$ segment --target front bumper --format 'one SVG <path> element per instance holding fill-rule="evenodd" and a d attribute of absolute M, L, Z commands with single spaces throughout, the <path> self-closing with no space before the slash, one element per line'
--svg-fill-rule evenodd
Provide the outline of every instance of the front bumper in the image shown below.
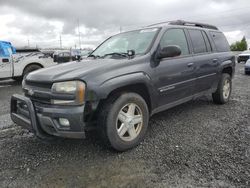
<path fill-rule="evenodd" d="M 62 106 L 55 106 L 42 104 L 33 102 L 28 98 L 24 96 L 20 95 L 13 95 L 11 98 L 11 118 L 14 122 L 22 127 L 31 131 L 40 138 L 47 138 L 53 136 L 63 137 L 68 138 L 85 138 L 85 124 L 83 119 L 84 109 L 85 105 L 79 106 L 70 107 Z M 59 118 L 63 118 L 69 120 L 70 126 L 64 127 L 59 122 Z"/>

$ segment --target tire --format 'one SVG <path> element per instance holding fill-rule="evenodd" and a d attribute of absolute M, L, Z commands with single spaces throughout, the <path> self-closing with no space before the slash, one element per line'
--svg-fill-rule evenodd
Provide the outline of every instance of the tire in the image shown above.
<path fill-rule="evenodd" d="M 226 73 L 223 73 L 219 82 L 218 87 L 215 93 L 212 94 L 213 102 L 217 104 L 224 104 L 228 102 L 230 98 L 232 89 L 232 80 L 230 75 Z"/>
<path fill-rule="evenodd" d="M 23 78 L 22 76 L 18 77 L 13 77 L 12 79 L 16 81 L 17 82 L 21 82 Z"/>
<path fill-rule="evenodd" d="M 130 149 L 138 145 L 143 139 L 145 135 L 148 125 L 149 114 L 147 105 L 143 98 L 139 95 L 135 93 L 126 93 L 116 96 L 112 96 L 104 103 L 102 109 L 101 107 L 99 118 L 101 135 L 104 142 L 107 146 L 112 148 L 118 151 L 125 151 Z M 121 131 L 119 136 L 118 131 Z"/>
<path fill-rule="evenodd" d="M 35 64 L 31 65 L 29 65 L 24 69 L 23 74 L 23 78 L 24 78 L 31 72 L 39 69 L 43 67 L 40 66 Z"/>

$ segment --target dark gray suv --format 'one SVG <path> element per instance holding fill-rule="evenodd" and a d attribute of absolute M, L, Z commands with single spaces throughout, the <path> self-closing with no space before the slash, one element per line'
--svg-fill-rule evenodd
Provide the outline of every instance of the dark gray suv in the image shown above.
<path fill-rule="evenodd" d="M 224 35 L 214 26 L 205 24 L 180 21 L 173 21 L 151 25 L 142 29 L 126 32 L 110 37 L 92 52 L 87 59 L 80 62 L 74 62 L 43 69 L 30 73 L 23 81 L 23 86 L 24 95 L 13 95 L 11 102 L 11 117 L 14 122 L 32 131 L 39 139 L 53 139 L 54 136 L 72 138 L 84 138 L 87 131 L 97 127 L 102 138 L 107 145 L 119 151 L 124 151 L 137 145 L 143 138 L 147 129 L 149 118 L 154 114 L 207 94 L 212 94 L 213 101 L 218 104 L 223 104 L 229 101 L 232 85 L 232 80 L 235 69 L 235 57 L 230 51 L 228 43 Z"/>

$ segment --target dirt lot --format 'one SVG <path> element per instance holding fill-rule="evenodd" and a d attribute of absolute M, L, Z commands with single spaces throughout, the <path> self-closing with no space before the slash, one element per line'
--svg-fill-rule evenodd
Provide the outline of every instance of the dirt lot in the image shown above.
<path fill-rule="evenodd" d="M 150 121 L 150 126 L 145 139 L 137 148 L 124 153 L 117 153 L 104 148 L 93 132 L 87 140 L 67 140 L 54 144 L 44 144 L 35 139 L 33 135 L 12 124 L 9 118 L 9 100 L 11 93 L 20 92 L 20 86 L 12 82 L 2 82 L 0 89 L 0 181 L 0 187 L 250 187 L 250 76 L 243 75 L 243 65 L 238 64 L 234 84 L 233 92 L 231 101 L 225 105 L 213 105 L 210 96 L 184 104 L 154 116 Z"/>

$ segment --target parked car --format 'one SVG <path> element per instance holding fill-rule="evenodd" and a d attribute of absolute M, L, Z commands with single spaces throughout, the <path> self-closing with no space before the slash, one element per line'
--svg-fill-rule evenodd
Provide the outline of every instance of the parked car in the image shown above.
<path fill-rule="evenodd" d="M 59 51 L 55 51 L 53 55 L 53 58 L 54 62 L 59 63 L 64 63 L 76 60 L 75 56 L 72 56 L 70 51 L 68 50 L 57 50 Z"/>
<path fill-rule="evenodd" d="M 81 60 L 87 58 L 87 56 L 93 51 L 87 50 L 80 50 L 76 49 L 72 49 L 70 50 L 59 50 L 54 52 L 53 56 L 54 62 L 60 63 L 64 63 L 72 61 Z"/>
<path fill-rule="evenodd" d="M 247 61 L 245 65 L 245 74 L 250 74 L 250 59 L 248 60 Z"/>
<path fill-rule="evenodd" d="M 47 67 L 55 65 L 51 59 L 45 58 L 44 59 L 44 54 L 40 52 L 36 52 L 24 54 L 16 54 L 16 50 L 15 49 L 10 42 L 2 41 L 0 41 L 0 79 L 4 79 L 11 78 L 16 80 L 20 80 L 26 75 L 31 72 L 39 69 L 45 67 Z"/>
<path fill-rule="evenodd" d="M 213 100 L 216 104 L 223 104 L 229 102 L 232 86 L 232 80 L 235 70 L 235 57 L 230 50 L 229 45 L 223 33 L 214 26 L 205 24 L 181 21 L 174 21 L 165 23 L 156 24 L 140 29 L 122 33 L 111 37 L 104 42 L 92 52 L 87 60 L 69 63 L 37 71 L 28 75 L 23 82 L 24 95 L 13 95 L 11 101 L 11 117 L 14 122 L 34 132 L 37 137 L 43 139 L 51 139 L 55 136 L 71 138 L 85 138 L 85 132 L 93 128 L 98 129 L 105 144 L 119 151 L 124 151 L 134 147 L 140 143 L 144 137 L 148 126 L 149 119 L 152 115 L 181 104 L 206 94 L 212 94 Z"/>
<path fill-rule="evenodd" d="M 242 52 L 242 53 L 238 55 L 237 62 L 239 63 L 244 62 L 242 63 L 247 63 L 245 62 L 249 59 L 250 55 L 250 51 L 246 51 Z"/>

